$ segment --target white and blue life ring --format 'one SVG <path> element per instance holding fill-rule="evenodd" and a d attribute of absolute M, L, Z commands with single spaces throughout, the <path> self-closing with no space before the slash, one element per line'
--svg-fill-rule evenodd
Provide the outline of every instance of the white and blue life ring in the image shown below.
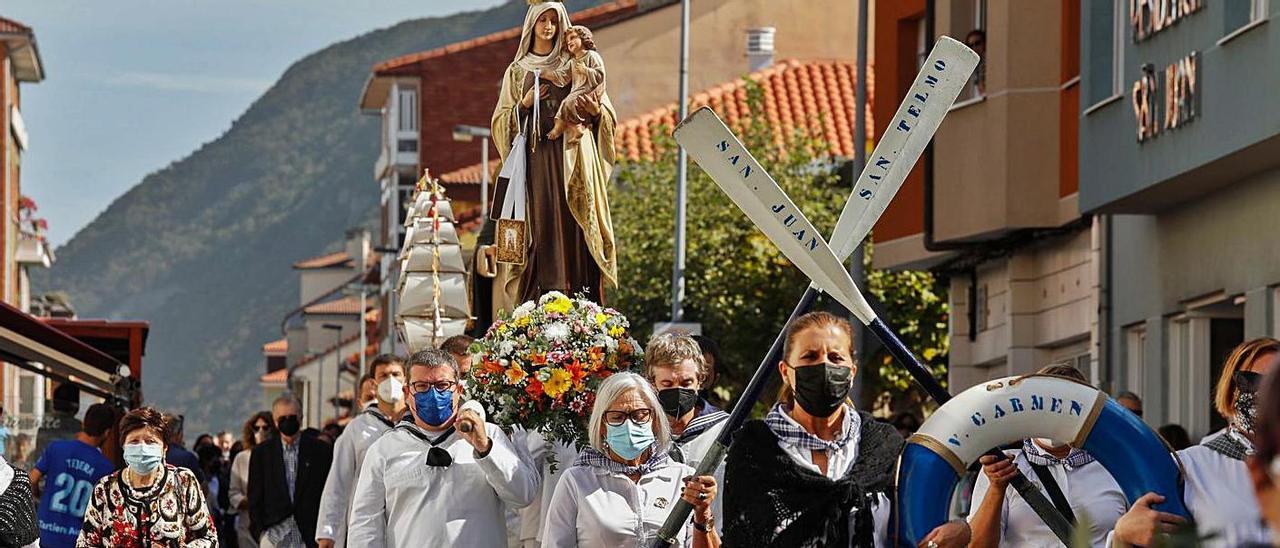
<path fill-rule="evenodd" d="M 950 499 L 959 479 L 970 465 L 992 448 L 1028 438 L 1069 439 L 1072 446 L 1086 450 L 1113 475 L 1130 503 L 1149 491 L 1164 495 L 1165 502 L 1155 506 L 1158 510 L 1190 518 L 1189 513 L 1182 501 L 1179 466 L 1162 440 L 1147 425 L 1100 390 L 1068 378 L 1045 375 L 1002 378 L 970 388 L 944 404 L 910 437 L 901 457 L 897 481 L 897 531 L 900 544 L 914 546 L 932 530 L 947 521 Z"/>

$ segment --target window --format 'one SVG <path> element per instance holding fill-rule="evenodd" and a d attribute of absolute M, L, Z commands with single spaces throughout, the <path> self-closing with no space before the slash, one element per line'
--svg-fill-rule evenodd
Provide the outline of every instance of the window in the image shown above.
<path fill-rule="evenodd" d="M 1267 14 L 1267 0 L 1224 0 L 1224 34 L 1229 34 L 1256 21 L 1264 19 Z"/>
<path fill-rule="evenodd" d="M 987 55 L 986 46 L 988 42 L 986 33 L 987 5 L 986 0 L 963 0 L 952 3 L 951 15 L 952 27 L 950 31 L 950 36 L 963 37 L 963 42 L 977 53 L 981 59 L 970 79 L 969 83 L 958 97 L 957 102 L 981 96 L 985 93 L 986 59 Z"/>
<path fill-rule="evenodd" d="M 417 92 L 416 88 L 409 87 L 405 88 L 399 88 L 398 95 L 398 129 L 401 131 L 416 131 L 417 127 L 418 117 Z"/>
<path fill-rule="evenodd" d="M 1089 54 L 1087 99 L 1089 105 L 1097 104 L 1120 93 L 1123 76 L 1123 40 L 1125 29 L 1124 21 L 1126 0 L 1091 0 L 1088 5 L 1088 19 L 1089 23 L 1088 40 Z"/>

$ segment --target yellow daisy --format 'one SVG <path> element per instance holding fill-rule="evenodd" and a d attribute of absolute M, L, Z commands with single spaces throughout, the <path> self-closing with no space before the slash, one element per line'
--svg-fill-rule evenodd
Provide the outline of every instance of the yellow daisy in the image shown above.
<path fill-rule="evenodd" d="M 546 395 L 553 398 L 558 398 L 564 394 L 572 385 L 572 376 L 570 372 L 562 368 L 553 368 L 549 370 L 550 376 L 548 380 L 543 384 Z"/>

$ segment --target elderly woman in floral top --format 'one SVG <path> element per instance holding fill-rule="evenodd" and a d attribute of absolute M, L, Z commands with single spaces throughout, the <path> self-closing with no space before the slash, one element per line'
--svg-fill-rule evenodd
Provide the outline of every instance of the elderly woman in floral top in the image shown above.
<path fill-rule="evenodd" d="M 120 424 L 120 433 L 126 467 L 102 479 L 94 489 L 84 516 L 83 527 L 77 540 L 77 547 L 108 547 L 151 548 L 155 546 L 213 548 L 218 546 L 217 535 L 198 480 L 190 471 L 165 464 L 165 425 L 160 413 L 150 408 L 140 408 L 125 415 Z"/>

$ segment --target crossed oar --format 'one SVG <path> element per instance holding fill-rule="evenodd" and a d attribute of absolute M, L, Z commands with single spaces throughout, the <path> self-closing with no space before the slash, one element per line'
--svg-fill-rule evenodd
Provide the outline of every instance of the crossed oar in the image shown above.
<path fill-rule="evenodd" d="M 813 280 L 788 319 L 787 325 L 808 311 L 819 293 L 826 292 L 852 312 L 875 335 L 939 405 L 951 397 L 919 360 L 875 313 L 842 264 L 862 242 L 891 201 L 977 65 L 978 55 L 950 37 L 940 37 L 880 142 L 876 146 L 836 224 L 831 240 L 837 246 L 838 256 L 786 194 L 712 110 L 704 106 L 678 125 L 674 136 L 699 165 L 792 263 Z M 711 475 L 723 460 L 734 433 L 744 423 L 780 359 L 785 337 L 785 323 L 768 353 L 740 396 L 718 437 L 702 459 L 696 475 Z M 1010 483 L 1064 544 L 1070 545 L 1072 525 L 1060 514 L 1040 489 L 1019 472 Z M 666 520 L 653 547 L 670 546 L 694 507 L 681 499 Z M 997 448 L 987 453 L 1005 458 Z"/>

